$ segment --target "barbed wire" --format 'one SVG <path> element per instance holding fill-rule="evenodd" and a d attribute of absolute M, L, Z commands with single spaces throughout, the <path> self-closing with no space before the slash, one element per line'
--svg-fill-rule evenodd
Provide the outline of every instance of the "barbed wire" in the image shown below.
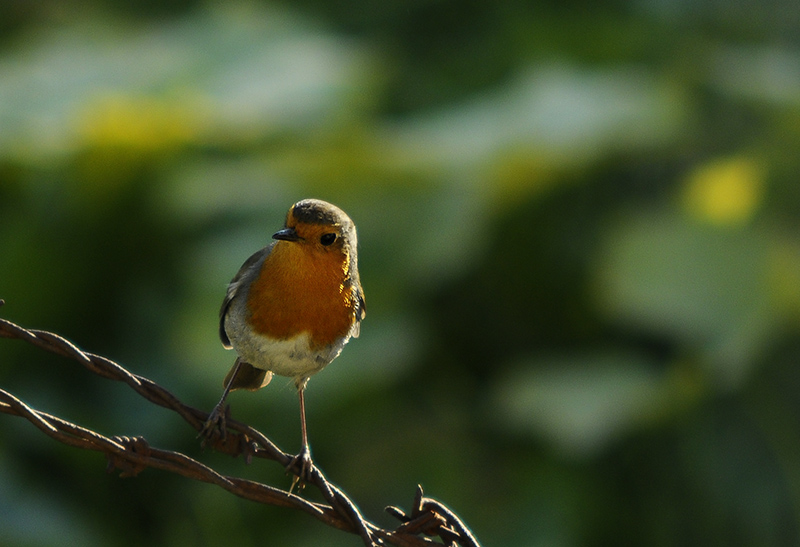
<path fill-rule="evenodd" d="M 153 447 L 142 437 L 108 437 L 53 415 L 34 409 L 9 392 L 0 388 L 0 412 L 24 418 L 48 436 L 70 446 L 105 453 L 110 470 L 118 469 L 122 477 L 132 477 L 148 467 L 170 472 L 191 479 L 216 485 L 241 498 L 268 505 L 286 507 L 302 511 L 330 526 L 360 536 L 365 545 L 372 547 L 388 544 L 400 547 L 428 547 L 442 545 L 449 547 L 481 547 L 464 523 L 442 503 L 424 496 L 421 486 L 417 487 L 411 511 L 407 513 L 396 507 L 387 507 L 386 512 L 402 521 L 395 530 L 382 528 L 364 518 L 355 503 L 340 489 L 328 480 L 316 466 L 312 466 L 307 481 L 320 491 L 327 504 L 309 501 L 294 493 L 251 480 L 224 475 L 185 454 Z M 0 318 L 0 337 L 22 340 L 34 346 L 76 361 L 95 374 L 113 380 L 123 382 L 148 401 L 177 413 L 197 432 L 201 430 L 209 414 L 185 404 L 167 390 L 148 378 L 134 374 L 108 358 L 82 351 L 72 342 L 57 334 L 41 330 L 26 329 L 10 321 Z M 292 466 L 293 456 L 281 450 L 261 432 L 243 423 L 227 418 L 227 435 L 216 435 L 204 441 L 207 446 L 233 456 L 241 455 L 249 462 L 255 457 L 274 460 L 297 475 L 300 470 Z M 441 542 L 430 539 L 438 536 Z"/>

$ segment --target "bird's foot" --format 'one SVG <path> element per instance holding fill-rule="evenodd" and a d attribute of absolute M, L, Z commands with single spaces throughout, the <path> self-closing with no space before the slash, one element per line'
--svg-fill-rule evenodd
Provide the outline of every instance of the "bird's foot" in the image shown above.
<path fill-rule="evenodd" d="M 303 489 L 306 482 L 310 482 L 314 465 L 311 456 L 309 445 L 304 445 L 300 452 L 294 457 L 286 468 L 287 473 L 292 472 L 295 476 L 289 491 L 292 492 L 297 485 L 298 491 Z"/>
<path fill-rule="evenodd" d="M 202 439 L 202 445 L 211 444 L 212 446 L 218 442 L 225 442 L 227 435 L 227 419 L 230 407 L 217 404 L 208 417 L 197 437 Z"/>

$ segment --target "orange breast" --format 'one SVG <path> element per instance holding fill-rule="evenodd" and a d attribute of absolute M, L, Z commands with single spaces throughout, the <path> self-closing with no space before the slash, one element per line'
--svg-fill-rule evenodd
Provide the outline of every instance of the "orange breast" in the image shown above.
<path fill-rule="evenodd" d="M 355 319 L 355 301 L 352 289 L 344 286 L 348 265 L 347 256 L 340 252 L 319 252 L 299 242 L 278 241 L 264 262 L 258 279 L 252 284 L 248 298 L 249 322 L 256 332 L 277 339 L 289 339 L 306 331 L 310 333 L 312 346 L 322 347 L 335 342 L 349 332 Z"/>

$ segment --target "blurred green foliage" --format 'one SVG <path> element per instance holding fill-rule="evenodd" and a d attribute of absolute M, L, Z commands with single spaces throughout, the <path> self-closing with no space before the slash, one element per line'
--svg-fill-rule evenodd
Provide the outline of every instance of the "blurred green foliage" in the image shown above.
<path fill-rule="evenodd" d="M 217 311 L 227 282 L 248 254 L 266 244 L 292 202 L 308 196 L 330 200 L 348 211 L 359 227 L 361 273 L 369 309 L 361 334 L 329 369 L 312 380 L 307 393 L 310 434 L 317 463 L 360 503 L 368 517 L 389 524 L 378 508 L 410 502 L 417 482 L 461 514 L 485 545 L 555 546 L 632 545 L 797 545 L 800 540 L 800 184 L 800 6 L 793 0 L 557 2 L 192 2 L 23 2 L 0 0 L 0 295 L 3 316 L 29 327 L 51 329 L 160 383 L 191 405 L 211 409 L 232 359 L 216 339 Z M 211 487 L 150 470 L 129 481 L 105 475 L 103 457 L 57 445 L 20 420 L 0 417 L 0 520 L 3 545 L 356 545 L 358 540 L 278 509 L 255 506 Z M 181 450 L 227 472 L 289 486 L 280 469 L 203 452 L 181 420 L 73 364 L 9 340 L 0 344 L 0 385 L 34 406 L 111 435 L 143 435 L 159 447 Z M 261 392 L 232 395 L 233 414 L 264 431 L 288 451 L 299 448 L 297 402 L 290 382 L 277 381 Z"/>

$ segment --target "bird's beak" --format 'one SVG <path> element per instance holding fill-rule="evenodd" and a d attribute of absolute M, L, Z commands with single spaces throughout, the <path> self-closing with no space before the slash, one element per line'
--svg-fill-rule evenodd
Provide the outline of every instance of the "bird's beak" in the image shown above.
<path fill-rule="evenodd" d="M 278 240 L 293 241 L 297 241 L 302 239 L 297 233 L 294 228 L 285 228 L 273 234 L 272 238 Z"/>

